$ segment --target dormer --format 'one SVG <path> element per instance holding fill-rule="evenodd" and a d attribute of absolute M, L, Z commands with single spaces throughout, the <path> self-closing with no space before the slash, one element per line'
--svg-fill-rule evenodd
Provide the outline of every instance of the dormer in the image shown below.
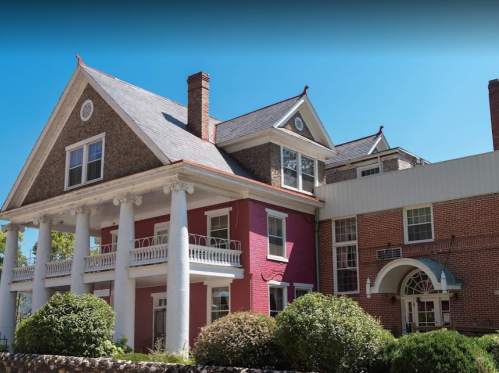
<path fill-rule="evenodd" d="M 259 181 L 275 186 L 309 194 L 313 194 L 314 187 L 325 184 L 325 161 L 336 156 L 337 152 L 331 140 L 310 101 L 306 93 L 307 88 L 299 95 L 216 125 L 214 137 L 217 145 L 250 170 Z"/>

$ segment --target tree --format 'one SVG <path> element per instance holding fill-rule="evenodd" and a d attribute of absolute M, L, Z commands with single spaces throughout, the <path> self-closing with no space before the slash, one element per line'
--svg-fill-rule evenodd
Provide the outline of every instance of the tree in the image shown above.
<path fill-rule="evenodd" d="M 52 242 L 52 261 L 59 261 L 68 259 L 72 258 L 74 250 L 74 234 L 59 232 L 52 232 L 51 236 Z M 32 253 L 36 256 L 37 248 L 37 241 L 32 249 Z"/>
<path fill-rule="evenodd" d="M 6 238 L 7 234 L 3 232 L 0 231 L 0 278 L 2 272 L 4 255 L 5 255 Z M 18 262 L 17 266 L 23 266 L 27 264 L 27 259 L 22 253 L 21 248 L 21 244 L 23 241 L 23 235 L 20 231 L 19 234 L 18 256 Z"/>

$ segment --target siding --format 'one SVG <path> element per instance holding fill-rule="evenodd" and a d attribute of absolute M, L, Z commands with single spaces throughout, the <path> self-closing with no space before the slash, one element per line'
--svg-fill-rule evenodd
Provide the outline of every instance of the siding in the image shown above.
<path fill-rule="evenodd" d="M 473 156 L 452 160 L 399 171 L 331 184 L 316 188 L 316 197 L 327 202 L 321 210 L 320 220 L 391 209 L 404 206 L 408 206 L 443 201 L 499 192 L 499 152 L 492 152 Z"/>

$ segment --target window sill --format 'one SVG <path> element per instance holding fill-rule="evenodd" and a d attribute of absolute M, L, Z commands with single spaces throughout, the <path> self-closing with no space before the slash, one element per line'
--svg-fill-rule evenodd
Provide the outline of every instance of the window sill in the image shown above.
<path fill-rule="evenodd" d="M 301 193 L 312 196 L 314 196 L 316 195 L 312 192 L 305 191 L 303 190 L 282 184 L 281 188 L 285 189 Z M 314 188 L 317 187 L 316 185 Z"/>
<path fill-rule="evenodd" d="M 68 187 L 65 188 L 64 191 L 67 191 L 90 184 L 103 180 L 103 177 L 100 178 L 91 180 L 87 182 L 76 185 L 75 185 Z"/>
<path fill-rule="evenodd" d="M 271 255 L 267 255 L 267 260 L 277 261 L 282 262 L 288 263 L 289 262 L 288 258 L 277 256 Z"/>
<path fill-rule="evenodd" d="M 405 241 L 406 246 L 407 245 L 410 244 L 414 244 L 430 242 L 434 242 L 436 240 L 432 238 L 432 239 L 421 240 L 415 241 Z"/>
<path fill-rule="evenodd" d="M 360 292 L 358 289 L 357 291 L 343 292 L 339 292 L 335 291 L 334 295 L 347 295 L 360 294 Z"/>

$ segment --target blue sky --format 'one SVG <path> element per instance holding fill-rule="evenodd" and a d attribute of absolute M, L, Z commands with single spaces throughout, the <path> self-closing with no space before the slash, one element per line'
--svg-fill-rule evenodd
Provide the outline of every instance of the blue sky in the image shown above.
<path fill-rule="evenodd" d="M 121 79 L 181 103 L 186 104 L 186 77 L 201 70 L 210 73 L 210 114 L 220 119 L 228 119 L 298 94 L 309 84 L 309 96 L 335 145 L 375 133 L 383 124 L 390 146 L 399 146 L 432 162 L 492 151 L 487 85 L 489 80 L 499 78 L 499 5 L 485 2 L 469 5 L 465 2 L 375 2 L 351 2 L 347 6 L 332 2 L 274 2 L 270 4 L 255 2 L 184 2 L 183 5 L 152 1 L 108 3 L 90 1 L 74 3 L 24 2 L 19 5 L 0 6 L 0 114 L 0 137 L 3 159 L 0 181 L 0 201 L 4 201 L 76 66 L 75 54 L 80 54 L 86 64 Z M 36 231 L 27 232 L 24 252 L 28 253 L 36 238 Z"/>

